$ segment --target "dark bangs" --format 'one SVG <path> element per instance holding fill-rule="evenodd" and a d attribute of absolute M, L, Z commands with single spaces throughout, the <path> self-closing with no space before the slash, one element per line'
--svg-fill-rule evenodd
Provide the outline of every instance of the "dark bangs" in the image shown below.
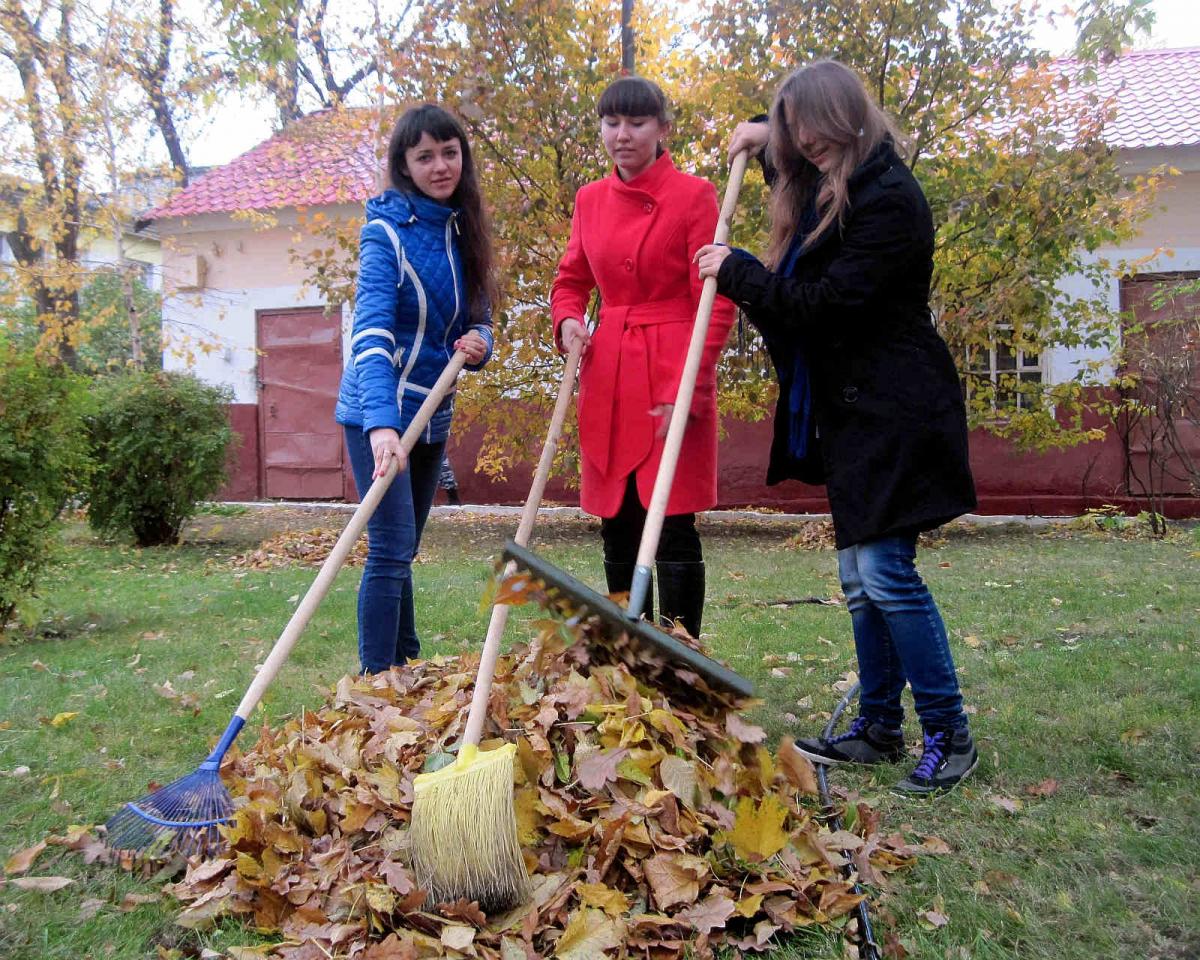
<path fill-rule="evenodd" d="M 390 186 L 403 191 L 412 191 L 411 181 L 404 172 L 403 163 L 406 151 L 418 144 L 426 132 L 440 144 L 457 138 L 463 146 L 464 154 L 468 149 L 466 135 L 458 121 L 444 109 L 430 103 L 405 111 L 394 128 L 389 142 L 387 172 Z"/>
<path fill-rule="evenodd" d="M 625 77 L 615 81 L 604 90 L 597 104 L 597 113 L 600 118 L 619 115 L 630 117 L 652 116 L 665 125 L 669 123 L 666 98 L 661 89 L 653 82 L 641 77 Z"/>

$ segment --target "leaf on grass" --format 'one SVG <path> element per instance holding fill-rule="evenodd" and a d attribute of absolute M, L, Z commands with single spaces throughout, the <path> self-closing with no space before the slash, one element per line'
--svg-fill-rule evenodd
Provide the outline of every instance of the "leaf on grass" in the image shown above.
<path fill-rule="evenodd" d="M 555 946 L 555 957 L 559 960 L 604 960 L 608 951 L 619 947 L 622 939 L 620 926 L 602 910 L 583 908 L 574 914 Z"/>
<path fill-rule="evenodd" d="M 1023 803 L 1021 800 L 993 794 L 989 796 L 990 802 L 1010 814 L 1016 815 L 1023 807 Z"/>
<path fill-rule="evenodd" d="M 96 898 L 87 898 L 80 904 L 80 908 L 77 917 L 78 921 L 88 921 L 95 917 L 100 910 L 106 905 L 106 901 Z"/>
<path fill-rule="evenodd" d="M 39 843 L 19 851 L 10 856 L 4 865 L 4 872 L 8 875 L 20 874 L 29 870 L 41 852 L 45 851 L 47 844 L 44 840 Z"/>
<path fill-rule="evenodd" d="M 924 922 L 936 929 L 946 926 L 949 922 L 949 918 L 943 914 L 935 910 L 930 910 L 919 914 L 919 918 Z"/>
<path fill-rule="evenodd" d="M 25 890 L 48 893 L 54 892 L 74 883 L 75 879 L 59 876 L 51 876 L 47 877 L 16 877 L 9 881 L 12 885 Z"/>
<path fill-rule="evenodd" d="M 920 846 L 926 853 L 936 855 L 952 854 L 952 848 L 943 840 L 934 836 L 929 836 L 924 839 Z"/>
<path fill-rule="evenodd" d="M 1044 797 L 1051 796 L 1058 792 L 1059 788 L 1059 782 L 1052 778 L 1048 778 L 1037 784 L 1029 785 L 1024 788 L 1024 791 L 1027 795 L 1035 797 Z"/>
<path fill-rule="evenodd" d="M 140 894 L 131 892 L 125 895 L 118 908 L 122 912 L 130 912 L 145 904 L 159 902 L 162 898 L 161 893 Z"/>
<path fill-rule="evenodd" d="M 763 797 L 761 804 L 757 804 L 749 797 L 740 798 L 737 808 L 734 827 L 728 837 L 738 857 L 751 862 L 759 862 L 777 854 L 788 843 L 788 835 L 782 828 L 788 810 L 772 792 Z"/>
<path fill-rule="evenodd" d="M 52 719 L 42 721 L 55 728 L 62 728 L 78 715 L 78 711 L 65 711 L 57 713 Z"/>

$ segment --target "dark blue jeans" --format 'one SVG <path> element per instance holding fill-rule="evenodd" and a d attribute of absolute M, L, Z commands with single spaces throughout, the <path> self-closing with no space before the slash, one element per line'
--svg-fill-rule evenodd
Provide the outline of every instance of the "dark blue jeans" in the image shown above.
<path fill-rule="evenodd" d="M 901 694 L 907 682 L 911 686 L 917 714 L 925 731 L 966 727 L 967 721 L 944 624 L 935 602 L 915 566 L 916 534 L 881 538 L 842 549 L 838 553 L 840 579 L 852 620 L 861 683 L 860 716 L 895 729 L 904 721 Z"/>
<path fill-rule="evenodd" d="M 364 673 L 375 673 L 418 656 L 420 645 L 416 630 L 413 594 L 412 563 L 418 552 L 421 535 L 434 498 L 445 445 L 444 441 L 431 444 L 417 443 L 409 455 L 407 470 L 396 476 L 368 524 L 368 555 L 358 593 L 358 639 L 361 668 Z M 368 436 L 357 426 L 343 426 L 358 494 L 363 497 L 373 481 L 374 461 Z"/>

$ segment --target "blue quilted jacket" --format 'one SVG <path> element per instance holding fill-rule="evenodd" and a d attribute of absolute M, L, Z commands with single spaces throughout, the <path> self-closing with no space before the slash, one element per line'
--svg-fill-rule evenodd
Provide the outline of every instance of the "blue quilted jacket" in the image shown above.
<path fill-rule="evenodd" d="M 335 414 L 338 423 L 361 426 L 365 432 L 384 426 L 404 431 L 453 354 L 453 342 L 471 329 L 477 330 L 489 346 L 483 362 L 468 369 L 478 369 L 490 358 L 493 342 L 490 322 L 469 325 L 462 263 L 458 243 L 457 212 L 420 194 L 409 194 L 390 189 L 366 202 L 366 221 L 360 235 L 359 271 L 350 351 L 343 374 Z M 452 392 L 439 408 L 421 437 L 423 442 L 440 442 L 448 436 L 455 398 Z"/>

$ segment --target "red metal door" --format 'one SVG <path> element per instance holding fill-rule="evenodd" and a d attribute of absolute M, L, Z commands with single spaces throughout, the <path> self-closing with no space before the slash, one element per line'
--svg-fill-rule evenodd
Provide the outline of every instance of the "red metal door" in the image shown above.
<path fill-rule="evenodd" d="M 1129 392 L 1155 412 L 1143 415 L 1129 437 L 1129 453 L 1135 458 L 1132 466 L 1143 474 L 1156 469 L 1161 475 L 1158 482 L 1165 494 L 1190 494 L 1200 472 L 1200 292 L 1195 289 L 1200 273 L 1140 274 L 1121 282 L 1121 305 L 1134 322 L 1124 330 L 1126 368 L 1140 376 L 1140 384 Z"/>
<path fill-rule="evenodd" d="M 341 347 L 341 324 L 339 314 L 320 307 L 257 311 L 259 362 L 259 414 L 261 447 L 260 486 L 266 498 L 315 499 L 343 497 L 343 443 L 341 427 L 334 421 L 334 410 L 342 366 Z"/>

